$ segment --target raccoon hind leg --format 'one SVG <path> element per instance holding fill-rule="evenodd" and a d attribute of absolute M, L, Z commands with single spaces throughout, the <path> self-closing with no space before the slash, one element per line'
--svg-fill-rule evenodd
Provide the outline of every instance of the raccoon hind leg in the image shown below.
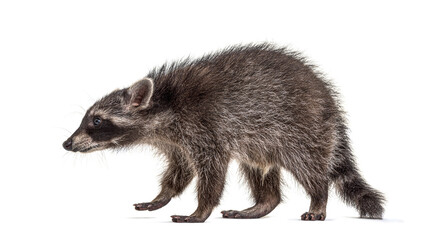
<path fill-rule="evenodd" d="M 319 220 L 323 221 L 326 217 L 326 208 L 328 196 L 328 191 L 326 188 L 326 194 L 324 190 L 320 193 L 313 194 L 309 197 L 311 197 L 310 210 L 301 215 L 301 220 L 311 220 L 309 221 Z"/>
<path fill-rule="evenodd" d="M 326 216 L 326 208 L 328 199 L 329 191 L 329 179 L 326 173 L 322 172 L 324 168 L 320 164 L 317 166 L 312 168 L 306 167 L 305 169 L 295 168 L 291 172 L 297 180 L 304 188 L 307 193 L 310 197 L 311 201 L 309 210 L 301 215 L 301 220 L 309 221 L 320 220 L 325 220 Z M 316 161 L 311 164 L 317 163 Z"/>

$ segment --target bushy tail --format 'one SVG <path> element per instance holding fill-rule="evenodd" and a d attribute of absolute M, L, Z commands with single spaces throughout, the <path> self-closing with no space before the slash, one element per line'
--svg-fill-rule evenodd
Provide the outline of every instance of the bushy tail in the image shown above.
<path fill-rule="evenodd" d="M 369 186 L 362 178 L 357 172 L 351 175 L 342 177 L 335 182 L 335 185 L 339 194 L 347 204 L 354 206 L 359 211 L 360 217 L 365 218 L 377 218 L 381 219 L 383 215 L 384 211 L 383 205 L 385 200 L 383 195 L 378 191 Z"/>
<path fill-rule="evenodd" d="M 369 186 L 362 177 L 357 169 L 351 150 L 349 146 L 349 142 L 345 126 L 343 126 L 339 129 L 340 141 L 335 154 L 335 160 L 336 164 L 331 173 L 331 178 L 334 183 L 338 193 L 347 204 L 355 207 L 359 212 L 361 218 L 372 218 L 381 219 L 383 215 L 384 211 L 383 205 L 385 201 L 383 194 Z"/>

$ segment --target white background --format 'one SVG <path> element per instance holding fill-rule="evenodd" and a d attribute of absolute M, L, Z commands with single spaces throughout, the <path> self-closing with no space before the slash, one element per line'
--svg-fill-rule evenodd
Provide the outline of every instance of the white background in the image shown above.
<path fill-rule="evenodd" d="M 327 1 L 212 1 L 150 1 L 0 1 L 0 57 L 1 103 L 0 208 L 0 239 L 121 239 L 168 238 L 241 239 L 270 237 L 295 239 L 386 238 L 425 234 L 423 227 L 427 222 L 428 112 L 428 8 L 423 1 Z M 342 95 L 343 105 L 348 113 L 352 141 L 360 170 L 370 184 L 385 193 L 388 200 L 384 221 L 359 219 L 356 211 L 342 203 L 332 190 L 327 210 L 328 216 L 326 222 L 303 222 L 298 220 L 300 215 L 308 209 L 309 201 L 301 187 L 285 172 L 284 202 L 267 217 L 256 220 L 230 220 L 221 218 L 220 210 L 247 208 L 251 203 L 245 185 L 240 183 L 235 162 L 231 164 L 227 186 L 220 205 L 204 224 L 176 224 L 171 222 L 170 214 L 191 214 L 196 207 L 194 184 L 179 198 L 174 199 L 165 208 L 152 212 L 138 212 L 133 209 L 132 203 L 150 201 L 158 192 L 158 180 L 164 163 L 147 148 L 118 153 L 109 151 L 84 155 L 65 152 L 60 145 L 78 126 L 85 111 L 95 100 L 117 88 L 125 87 L 144 76 L 152 67 L 190 55 L 196 57 L 232 44 L 268 41 L 287 46 L 304 53 L 335 83 Z"/>

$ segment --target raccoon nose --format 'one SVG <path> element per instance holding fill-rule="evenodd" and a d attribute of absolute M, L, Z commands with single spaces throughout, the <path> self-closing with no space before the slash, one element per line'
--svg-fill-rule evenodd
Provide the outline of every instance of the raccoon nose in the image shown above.
<path fill-rule="evenodd" d="M 73 140 L 70 139 L 66 140 L 63 144 L 63 148 L 68 151 L 71 151 L 72 149 L 72 141 Z"/>

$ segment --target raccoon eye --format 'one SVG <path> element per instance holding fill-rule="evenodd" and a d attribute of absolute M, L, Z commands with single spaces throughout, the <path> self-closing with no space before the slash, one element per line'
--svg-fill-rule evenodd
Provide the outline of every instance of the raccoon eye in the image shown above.
<path fill-rule="evenodd" d="M 99 117 L 95 117 L 93 120 L 94 127 L 95 126 L 99 126 L 100 125 L 102 121 Z"/>

